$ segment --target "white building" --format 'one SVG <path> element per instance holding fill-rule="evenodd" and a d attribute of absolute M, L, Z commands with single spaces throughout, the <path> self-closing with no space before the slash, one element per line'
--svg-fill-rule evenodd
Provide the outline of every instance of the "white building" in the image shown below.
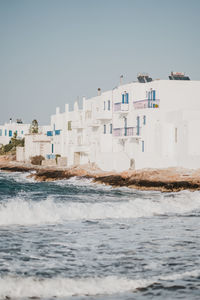
<path fill-rule="evenodd" d="M 3 125 L 0 125 L 0 145 L 4 145 L 8 144 L 15 132 L 17 134 L 17 138 L 22 139 L 26 136 L 24 135 L 28 133 L 30 128 L 30 124 L 23 124 L 20 119 L 13 123 L 11 119 L 10 122 Z"/>
<path fill-rule="evenodd" d="M 73 111 L 69 111 L 67 104 L 65 108 L 65 112 L 61 113 L 58 107 L 56 110 L 56 114 L 51 117 L 51 129 L 46 133 L 51 139 L 51 150 L 49 154 L 49 158 L 53 157 L 57 154 L 67 158 L 68 166 L 75 164 L 83 164 L 89 162 L 94 162 L 104 170 L 113 170 L 120 171 L 132 168 L 138 169 L 145 168 L 160 168 L 178 166 L 192 168 L 196 168 L 200 167 L 200 140 L 199 136 L 200 120 L 200 81 L 182 80 L 185 79 L 182 74 L 172 74 L 172 80 L 156 80 L 152 81 L 146 76 L 140 76 L 138 82 L 134 82 L 127 84 L 122 84 L 112 90 L 102 93 L 98 88 L 98 96 L 88 99 L 83 98 L 83 102 L 82 109 L 79 108 L 77 102 L 75 102 Z"/>

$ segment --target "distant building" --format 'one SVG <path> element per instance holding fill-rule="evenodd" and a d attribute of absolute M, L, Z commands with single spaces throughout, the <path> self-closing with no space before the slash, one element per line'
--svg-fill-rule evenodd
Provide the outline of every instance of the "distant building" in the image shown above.
<path fill-rule="evenodd" d="M 0 125 L 0 145 L 4 145 L 9 143 L 15 132 L 16 134 L 18 139 L 23 139 L 28 132 L 29 132 L 30 124 L 23 124 L 22 120 L 18 118 L 16 122 L 11 121 L 13 120 L 11 119 L 10 118 L 10 122 L 3 125 Z"/>

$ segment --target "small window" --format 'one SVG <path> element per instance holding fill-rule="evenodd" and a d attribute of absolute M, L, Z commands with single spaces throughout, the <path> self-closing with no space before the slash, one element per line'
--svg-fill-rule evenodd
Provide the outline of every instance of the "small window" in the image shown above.
<path fill-rule="evenodd" d="M 112 124 L 110 124 L 110 134 L 112 134 Z"/>
<path fill-rule="evenodd" d="M 106 102 L 104 100 L 104 110 L 106 110 Z"/>
<path fill-rule="evenodd" d="M 5 136 L 7 136 L 7 129 L 5 129 Z"/>
<path fill-rule="evenodd" d="M 22 130 L 21 132 L 22 136 L 24 133 Z"/>
<path fill-rule="evenodd" d="M 12 137 L 12 130 L 9 130 L 9 137 Z"/>
<path fill-rule="evenodd" d="M 2 136 L 2 129 L 0 129 L 0 136 Z"/>
<path fill-rule="evenodd" d="M 127 93 L 125 93 L 125 103 L 127 103 L 128 105 L 129 101 L 129 94 Z"/>
<path fill-rule="evenodd" d="M 68 131 L 71 131 L 72 130 L 71 123 L 73 122 L 69 121 L 68 122 Z"/>
<path fill-rule="evenodd" d="M 142 152 L 144 152 L 144 141 L 142 141 Z"/>
<path fill-rule="evenodd" d="M 146 116 L 144 114 L 143 119 L 143 124 L 146 125 Z"/>
<path fill-rule="evenodd" d="M 177 128 L 175 128 L 175 143 L 177 143 L 177 136 L 178 138 L 177 133 Z"/>
<path fill-rule="evenodd" d="M 111 107 L 110 104 L 110 100 L 108 100 L 108 109 L 109 111 Z"/>
<path fill-rule="evenodd" d="M 104 125 L 104 134 L 106 134 L 106 125 Z"/>

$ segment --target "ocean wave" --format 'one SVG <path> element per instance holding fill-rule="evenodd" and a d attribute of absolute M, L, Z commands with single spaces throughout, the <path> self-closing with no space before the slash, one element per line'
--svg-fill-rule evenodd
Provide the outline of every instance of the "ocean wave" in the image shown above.
<path fill-rule="evenodd" d="M 164 281 L 173 281 L 178 279 L 182 279 L 186 277 L 190 278 L 199 276 L 200 272 L 199 270 L 193 270 L 183 273 L 171 274 L 164 276 L 151 277 L 151 279 L 131 279 L 122 277 L 122 278 L 111 276 L 101 278 L 97 277 L 80 279 L 80 278 L 73 279 L 65 278 L 61 278 L 41 279 L 33 277 L 24 278 L 18 277 L 14 277 L 8 276 L 0 279 L 0 298 L 6 299 L 7 297 L 14 298 L 43 297 L 41 298 L 58 297 L 83 296 L 108 295 L 127 292 L 133 292 L 142 288 L 147 288 L 153 284 L 158 283 Z"/>
<path fill-rule="evenodd" d="M 159 199 L 154 200 L 150 198 L 143 199 L 137 198 L 126 201 L 123 200 L 115 202 L 111 202 L 107 201 L 94 203 L 87 202 L 87 195 L 85 196 L 85 202 L 65 201 L 60 202 L 52 197 L 48 197 L 46 200 L 36 201 L 15 198 L 10 200 L 4 201 L 0 203 L 0 226 L 15 225 L 31 225 L 50 224 L 61 223 L 71 220 L 123 219 L 147 217 L 178 214 L 182 215 L 200 212 L 200 193 L 183 193 L 172 197 L 160 195 Z"/>

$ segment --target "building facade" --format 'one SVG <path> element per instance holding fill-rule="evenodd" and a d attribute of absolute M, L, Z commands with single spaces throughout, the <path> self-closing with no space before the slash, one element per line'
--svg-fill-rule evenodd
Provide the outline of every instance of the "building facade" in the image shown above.
<path fill-rule="evenodd" d="M 89 163 L 96 163 L 102 170 L 113 170 L 120 171 L 129 169 L 178 167 L 196 168 L 200 166 L 200 140 L 199 136 L 200 120 L 200 81 L 180 80 L 159 80 L 149 81 L 145 80 L 126 84 L 122 84 L 112 90 L 101 93 L 99 88 L 97 96 L 87 99 L 83 98 L 82 108 L 80 109 L 77 102 L 74 103 L 73 111 L 69 111 L 68 104 L 65 107 L 65 111 L 61 113 L 58 107 L 56 110 L 56 114 L 51 116 L 51 128 L 47 133 L 51 140 L 51 150 L 49 154 L 49 158 L 58 155 L 67 158 L 68 166 Z"/>

